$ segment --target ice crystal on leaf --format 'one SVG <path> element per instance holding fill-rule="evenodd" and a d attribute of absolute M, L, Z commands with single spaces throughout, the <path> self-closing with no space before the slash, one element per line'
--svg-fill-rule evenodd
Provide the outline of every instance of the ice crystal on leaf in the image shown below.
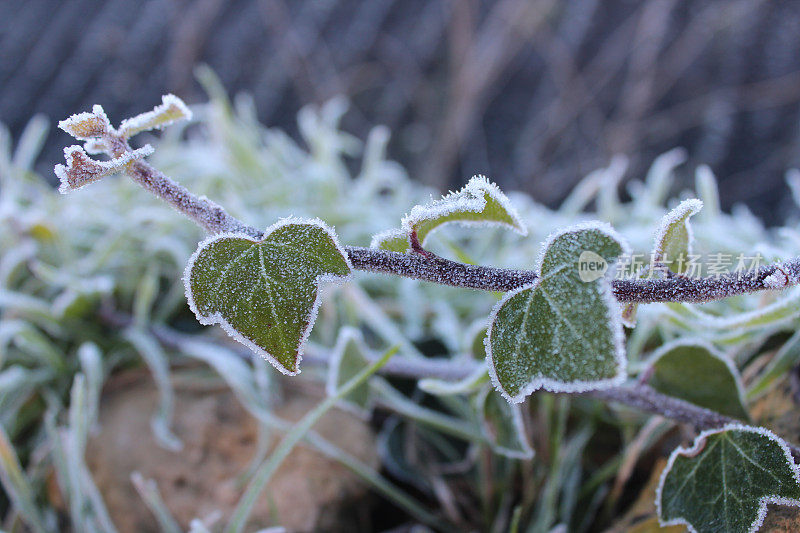
<path fill-rule="evenodd" d="M 693 532 L 714 532 L 725 533 L 757 531 L 764 521 L 768 503 L 800 506 L 800 477 L 789 450 L 782 440 L 766 429 L 733 424 L 720 429 L 703 432 L 695 440 L 691 448 L 680 447 L 673 451 L 661 476 L 656 498 L 660 524 L 664 526 L 673 525 L 685 525 Z"/>
<path fill-rule="evenodd" d="M 702 200 L 690 199 L 682 202 L 662 219 L 661 224 L 656 234 L 653 255 L 656 262 L 664 266 L 674 273 L 681 274 L 687 270 L 689 256 L 692 252 L 692 243 L 693 237 L 689 219 L 693 215 L 699 213 L 703 206 Z"/>
<path fill-rule="evenodd" d="M 125 171 L 130 164 L 153 153 L 153 149 L 150 145 L 125 153 L 121 156 L 108 161 L 97 161 L 89 157 L 82 147 L 75 145 L 63 149 L 68 165 L 56 164 L 54 171 L 60 181 L 59 192 L 65 194 L 70 191 L 79 189 L 90 183 L 116 173 Z"/>
<path fill-rule="evenodd" d="M 59 122 L 59 128 L 72 135 L 75 139 L 88 141 L 97 138 L 103 137 L 114 130 L 109 121 L 101 105 L 94 105 L 92 113 L 86 112 L 75 114 L 66 119 Z"/>
<path fill-rule="evenodd" d="M 118 133 L 123 137 L 127 139 L 141 132 L 153 129 L 160 129 L 181 120 L 190 120 L 192 117 L 192 113 L 183 101 L 173 94 L 162 95 L 162 104 L 154 108 L 153 110 L 122 121 Z"/>
<path fill-rule="evenodd" d="M 408 237 L 415 232 L 420 244 L 424 244 L 429 234 L 443 224 L 455 222 L 464 225 L 475 225 L 480 226 L 497 225 L 511 229 L 523 235 L 527 235 L 527 230 L 509 200 L 496 184 L 492 183 L 484 176 L 479 175 L 471 178 L 465 187 L 428 204 L 415 206 L 402 220 L 400 229 L 392 229 L 375 235 L 370 247 L 400 252 L 408 251 L 411 244 Z"/>
<path fill-rule="evenodd" d="M 625 379 L 625 354 L 619 308 L 605 276 L 594 277 L 599 269 L 608 268 L 627 248 L 614 230 L 605 223 L 578 224 L 553 235 L 544 243 L 537 270 L 540 276 L 534 283 L 508 293 L 495 307 L 489 319 L 489 328 L 485 343 L 490 374 L 496 387 L 508 400 L 517 403 L 539 388 L 560 392 L 577 392 L 620 385 Z M 591 281 L 584 281 L 585 268 L 593 273 Z"/>
<path fill-rule="evenodd" d="M 219 324 L 235 339 L 265 358 L 278 370 L 289 375 L 298 374 L 304 344 L 315 321 L 319 305 L 319 285 L 321 281 L 347 279 L 352 269 L 348 258 L 332 230 L 319 220 L 283 219 L 266 230 L 261 241 L 244 234 L 219 234 L 201 243 L 186 267 L 184 281 L 190 307 L 202 324 Z"/>
<path fill-rule="evenodd" d="M 94 105 L 91 113 L 87 112 L 75 114 L 59 122 L 60 128 L 79 140 L 86 141 L 84 148 L 73 146 L 65 148 L 64 153 L 68 165 L 57 164 L 54 170 L 61 183 L 59 191 L 63 193 L 80 188 L 87 184 L 116 173 L 128 170 L 131 163 L 154 153 L 152 147 L 148 145 L 133 151 L 127 144 L 128 139 L 139 132 L 168 125 L 180 120 L 192 118 L 191 110 L 177 97 L 169 94 L 162 97 L 162 105 L 155 107 L 154 110 L 123 121 L 119 129 L 114 129 L 101 105 Z M 98 161 L 90 158 L 88 154 L 96 154 L 107 153 L 112 159 L 108 161 Z"/>

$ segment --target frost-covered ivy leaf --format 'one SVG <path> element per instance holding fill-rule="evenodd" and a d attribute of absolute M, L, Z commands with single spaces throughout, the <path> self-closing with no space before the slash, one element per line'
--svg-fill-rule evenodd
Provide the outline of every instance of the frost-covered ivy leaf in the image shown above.
<path fill-rule="evenodd" d="M 692 232 L 689 220 L 691 216 L 699 212 L 703 206 L 702 200 L 690 199 L 682 202 L 662 219 L 660 226 L 656 233 L 653 255 L 655 261 L 662 264 L 674 273 L 681 274 L 687 270 L 692 244 Z"/>
<path fill-rule="evenodd" d="M 143 131 L 154 129 L 160 129 L 181 120 L 191 120 L 192 113 L 183 101 L 173 94 L 162 95 L 162 104 L 150 111 L 122 121 L 118 131 L 119 135 L 125 138 L 129 138 Z"/>
<path fill-rule="evenodd" d="M 656 499 L 661 526 L 686 524 L 690 530 L 700 532 L 750 532 L 758 530 L 766 514 L 768 503 L 800 506 L 800 477 L 789 450 L 785 443 L 773 433 L 765 429 L 732 424 L 719 430 L 708 431 L 699 435 L 691 448 L 677 448 L 671 455 L 661 477 Z"/>
<path fill-rule="evenodd" d="M 341 387 L 365 368 L 369 366 L 371 362 L 368 357 L 369 351 L 359 330 L 352 327 L 345 327 L 340 330 L 336 345 L 330 360 L 326 386 L 326 391 L 329 396 L 335 396 Z M 369 388 L 369 384 L 365 382 L 354 390 L 341 402 L 342 406 L 363 418 L 368 418 L 372 407 L 372 400 Z"/>
<path fill-rule="evenodd" d="M 424 244 L 427 237 L 433 230 L 446 223 L 455 222 L 465 225 L 499 225 L 515 231 L 523 235 L 527 235 L 527 229 L 505 195 L 496 184 L 492 183 L 484 176 L 473 176 L 465 187 L 428 204 L 414 206 L 409 214 L 402 219 L 401 228 L 380 233 L 374 236 L 371 247 L 394 251 L 406 251 L 410 248 L 409 235 L 415 231 L 420 243 Z"/>
<path fill-rule="evenodd" d="M 614 230 L 606 224 L 594 223 L 574 226 L 553 235 L 544 243 L 537 270 L 539 277 L 536 282 L 508 293 L 495 307 L 489 319 L 489 331 L 486 340 L 487 362 L 494 384 L 505 397 L 515 403 L 541 387 L 553 391 L 574 392 L 605 388 L 621 384 L 625 378 L 625 354 L 619 308 L 604 274 L 609 267 L 627 248 Z"/>
<path fill-rule="evenodd" d="M 220 234 L 201 243 L 187 265 L 184 278 L 189 305 L 201 323 L 208 325 L 218 323 L 235 339 L 265 358 L 282 372 L 291 375 L 298 374 L 303 345 L 314 323 L 319 304 L 319 282 L 347 277 L 351 271 L 351 263 L 332 230 L 319 220 L 284 219 L 267 229 L 261 241 L 243 234 Z"/>
<path fill-rule="evenodd" d="M 475 407 L 481 424 L 481 428 L 495 452 L 508 457 L 522 459 L 529 459 L 533 457 L 534 453 L 525 432 L 519 405 L 509 403 L 499 394 L 490 387 L 484 387 L 482 391 L 475 396 Z"/>
<path fill-rule="evenodd" d="M 121 156 L 107 161 L 99 161 L 91 159 L 81 146 L 74 145 L 64 148 L 64 154 L 68 165 L 58 164 L 53 168 L 60 182 L 59 192 L 63 194 L 73 190 L 79 189 L 88 184 L 110 175 L 123 171 L 133 162 L 141 159 L 153 153 L 153 149 L 150 145 L 146 145 L 141 148 L 127 152 Z"/>
<path fill-rule="evenodd" d="M 408 251 L 410 246 L 408 233 L 404 230 L 395 228 L 381 232 L 373 236 L 370 247 L 390 251 L 404 253 Z"/>
<path fill-rule="evenodd" d="M 699 406 L 745 421 L 750 420 L 743 397 L 743 388 L 739 373 L 731 361 L 711 345 L 701 341 L 681 340 L 663 346 L 657 350 L 644 374 L 649 376 L 649 384 L 659 392 L 682 399 Z"/>
<path fill-rule="evenodd" d="M 59 122 L 58 127 L 79 140 L 89 141 L 104 136 L 111 131 L 114 131 L 101 105 L 94 105 L 91 113 L 87 112 L 75 114 Z"/>

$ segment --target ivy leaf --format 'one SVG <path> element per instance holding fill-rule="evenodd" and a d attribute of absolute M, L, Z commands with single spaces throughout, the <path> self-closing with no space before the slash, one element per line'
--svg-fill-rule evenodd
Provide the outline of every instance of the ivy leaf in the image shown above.
<path fill-rule="evenodd" d="M 346 278 L 352 269 L 346 253 L 339 244 L 333 230 L 318 220 L 283 219 L 267 229 L 260 241 L 243 234 L 220 234 L 201 243 L 190 259 L 184 275 L 185 288 L 190 307 L 201 323 L 207 325 L 219 323 L 228 334 L 266 359 L 281 372 L 290 375 L 298 374 L 303 347 L 315 320 L 319 304 L 319 284 L 324 281 Z"/>
<path fill-rule="evenodd" d="M 341 387 L 373 362 L 368 358 L 369 351 L 359 330 L 355 328 L 346 326 L 341 329 L 330 362 L 326 387 L 326 391 L 329 396 L 335 396 Z M 364 382 L 357 387 L 340 402 L 341 406 L 362 418 L 368 418 L 372 408 L 372 400 L 368 383 Z"/>
<path fill-rule="evenodd" d="M 484 387 L 482 391 L 475 396 L 475 406 L 481 425 L 482 430 L 495 452 L 508 457 L 520 459 L 530 459 L 534 456 L 534 452 L 526 436 L 519 405 L 508 403 L 496 392 L 489 387 Z"/>
<path fill-rule="evenodd" d="M 612 262 L 626 250 L 622 240 L 610 226 L 598 223 L 577 225 L 552 235 L 544 244 L 537 271 L 539 276 L 534 283 L 509 292 L 495 307 L 489 319 L 489 330 L 486 340 L 487 362 L 495 386 L 511 402 L 519 402 L 532 392 L 542 387 L 555 392 L 578 392 L 615 386 L 624 382 L 626 362 L 619 308 L 604 274 Z"/>
<path fill-rule="evenodd" d="M 643 373 L 649 377 L 649 384 L 659 392 L 682 399 L 699 406 L 707 408 L 740 420 L 749 421 L 750 417 L 744 404 L 743 389 L 739 373 L 731 361 L 709 344 L 697 341 L 680 340 L 663 346 L 655 353 L 648 369 Z"/>
<path fill-rule="evenodd" d="M 752 532 L 758 530 L 765 517 L 768 503 L 800 506 L 800 477 L 789 450 L 785 443 L 773 433 L 765 429 L 732 424 L 723 428 L 700 433 L 691 448 L 678 447 L 671 455 L 661 477 L 656 500 L 661 526 L 686 524 L 690 530 L 700 532 Z"/>
<path fill-rule="evenodd" d="M 690 217 L 700 211 L 703 206 L 703 202 L 697 199 L 690 199 L 682 202 L 675 208 L 662 218 L 661 224 L 656 233 L 653 254 L 654 262 L 662 264 L 674 273 L 679 274 L 684 273 L 688 267 L 688 262 L 692 249 L 692 231 L 689 221 Z"/>
<path fill-rule="evenodd" d="M 371 247 L 392 251 L 405 252 L 410 249 L 409 236 L 415 231 L 420 244 L 424 244 L 429 234 L 443 224 L 455 222 L 465 225 L 499 225 L 515 231 L 524 236 L 528 234 L 517 213 L 504 193 L 484 176 L 473 176 L 464 188 L 423 206 L 414 206 L 409 214 L 402 219 L 401 229 L 395 229 L 380 233 L 373 237 Z"/>

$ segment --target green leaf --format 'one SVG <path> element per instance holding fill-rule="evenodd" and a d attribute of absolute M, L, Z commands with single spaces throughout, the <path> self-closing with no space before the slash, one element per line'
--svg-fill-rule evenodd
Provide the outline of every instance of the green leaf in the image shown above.
<path fill-rule="evenodd" d="M 359 330 L 352 327 L 344 327 L 340 330 L 337 342 L 330 360 L 326 389 L 328 396 L 335 396 L 343 385 L 365 368 L 369 366 L 371 362 L 368 356 L 369 351 Z M 341 401 L 339 404 L 362 418 L 368 418 L 372 408 L 373 400 L 370 394 L 369 386 L 366 382 L 356 388 Z"/>
<path fill-rule="evenodd" d="M 267 229 L 261 241 L 243 234 L 221 234 L 202 242 L 191 258 L 185 272 L 184 281 L 189 305 L 201 323 L 207 325 L 219 323 L 228 334 L 266 359 L 281 372 L 290 375 L 298 374 L 303 347 L 315 320 L 319 304 L 319 284 L 324 281 L 346 278 L 352 270 L 349 260 L 332 230 L 319 220 L 284 219 Z"/>
<path fill-rule="evenodd" d="M 699 406 L 745 421 L 750 420 L 743 397 L 743 388 L 740 375 L 733 363 L 723 354 L 718 352 L 713 346 L 702 341 L 681 340 L 662 346 L 653 356 L 649 367 L 643 374 L 649 377 L 649 384 L 659 392 L 682 399 Z"/>
<path fill-rule="evenodd" d="M 689 219 L 693 215 L 699 212 L 703 206 L 703 202 L 697 199 L 690 199 L 682 202 L 674 209 L 664 216 L 656 233 L 653 255 L 654 261 L 665 266 L 674 273 L 681 274 L 687 270 L 693 239 Z"/>
<path fill-rule="evenodd" d="M 708 431 L 699 435 L 691 448 L 677 448 L 671 455 L 661 477 L 656 499 L 661 526 L 684 525 L 697 532 L 721 532 L 756 531 L 761 525 L 766 514 L 768 503 L 800 506 L 800 478 L 789 450 L 785 443 L 773 433 L 765 429 L 732 424 L 720 429 Z"/>
<path fill-rule="evenodd" d="M 526 435 L 519 406 L 505 401 L 503 397 L 489 387 L 485 387 L 475 398 L 475 406 L 481 425 L 481 429 L 495 452 L 508 457 L 520 459 L 532 459 L 534 452 Z"/>
<path fill-rule="evenodd" d="M 544 245 L 538 268 L 539 277 L 534 283 L 510 292 L 495 306 L 489 321 L 489 332 L 486 340 L 487 362 L 495 386 L 510 401 L 519 402 L 532 392 L 542 387 L 555 392 L 575 392 L 612 387 L 624 382 L 626 361 L 619 307 L 604 275 L 610 264 L 626 250 L 622 240 L 610 226 L 598 223 L 577 225 L 551 236 Z"/>
<path fill-rule="evenodd" d="M 409 236 L 415 231 L 419 242 L 424 245 L 429 234 L 443 224 L 455 222 L 465 225 L 499 225 L 515 231 L 523 235 L 527 235 L 527 230 L 507 198 L 497 185 L 491 182 L 484 176 L 473 176 L 464 188 L 423 206 L 418 205 L 413 207 L 410 213 L 403 218 L 401 229 L 395 229 L 380 233 L 373 237 L 371 247 L 400 252 L 407 252 L 410 247 Z"/>

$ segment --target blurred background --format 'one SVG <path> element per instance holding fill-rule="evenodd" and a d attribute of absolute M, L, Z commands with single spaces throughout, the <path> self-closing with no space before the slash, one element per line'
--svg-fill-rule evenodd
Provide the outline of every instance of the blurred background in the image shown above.
<path fill-rule="evenodd" d="M 191 103 L 207 99 L 193 76 L 194 65 L 205 62 L 218 74 L 229 93 L 251 92 L 261 121 L 296 134 L 295 115 L 303 104 L 320 103 L 342 93 L 352 101 L 343 128 L 363 139 L 373 125 L 386 124 L 393 133 L 388 155 L 406 165 L 413 177 L 441 189 L 457 188 L 472 174 L 484 172 L 507 190 L 524 190 L 548 205 L 556 205 L 582 176 L 621 153 L 631 160 L 625 177 L 640 177 L 655 156 L 679 145 L 686 148 L 689 161 L 679 173 L 679 183 L 691 184 L 695 163 L 708 163 L 721 180 L 723 206 L 742 201 L 769 224 L 783 221 L 791 207 L 783 177 L 786 170 L 800 163 L 800 4 L 790 1 L 740 0 L 650 1 L 550 0 L 451 1 L 395 0 L 233 0 L 67 1 L 46 0 L 6 1 L 0 25 L 0 118 L 17 136 L 32 115 L 40 113 L 54 121 L 101 102 L 114 121 L 151 108 L 164 92 L 174 92 Z M 60 160 L 65 134 L 51 129 L 40 171 Z"/>

